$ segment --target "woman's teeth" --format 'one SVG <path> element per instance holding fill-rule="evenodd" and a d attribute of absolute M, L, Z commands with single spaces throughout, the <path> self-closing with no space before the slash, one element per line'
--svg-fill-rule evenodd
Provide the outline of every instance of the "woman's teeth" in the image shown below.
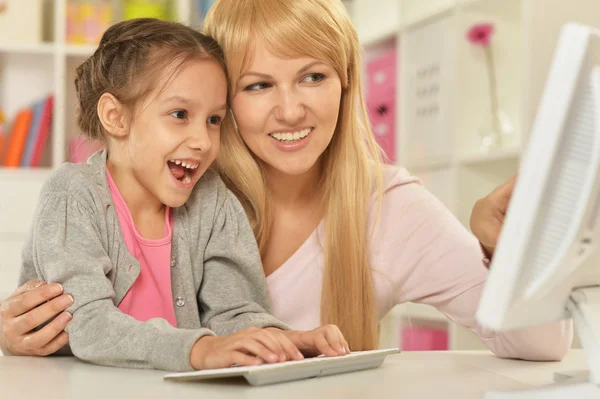
<path fill-rule="evenodd" d="M 286 142 L 299 140 L 305 138 L 312 130 L 312 128 L 308 128 L 297 132 L 291 133 L 271 133 L 270 136 L 279 141 Z"/>

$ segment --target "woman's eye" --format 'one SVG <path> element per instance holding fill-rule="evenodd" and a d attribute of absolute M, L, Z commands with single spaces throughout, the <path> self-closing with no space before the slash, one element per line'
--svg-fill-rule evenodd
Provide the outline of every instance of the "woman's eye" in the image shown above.
<path fill-rule="evenodd" d="M 219 116 L 216 115 L 214 116 L 209 117 L 207 122 L 210 124 L 212 124 L 218 126 L 221 124 L 222 120 L 223 119 Z"/>
<path fill-rule="evenodd" d="M 306 82 L 313 83 L 317 83 L 322 81 L 325 77 L 325 75 L 321 73 L 314 73 L 306 76 L 303 80 Z"/>
<path fill-rule="evenodd" d="M 171 113 L 170 115 L 178 119 L 183 120 L 187 119 L 188 115 L 187 111 L 182 110 L 178 110 Z"/>
<path fill-rule="evenodd" d="M 245 91 L 256 91 L 268 88 L 269 86 L 270 88 L 270 84 L 263 82 L 259 82 L 261 83 L 256 83 L 245 87 L 244 90 Z"/>

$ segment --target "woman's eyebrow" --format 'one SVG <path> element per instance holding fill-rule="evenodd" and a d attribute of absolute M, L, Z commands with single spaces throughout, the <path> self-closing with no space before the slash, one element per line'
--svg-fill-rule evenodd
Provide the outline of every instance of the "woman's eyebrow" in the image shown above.
<path fill-rule="evenodd" d="M 314 66 L 321 64 L 325 65 L 325 63 L 321 61 L 314 61 L 301 68 L 298 72 L 298 74 L 301 74 L 305 72 Z"/>

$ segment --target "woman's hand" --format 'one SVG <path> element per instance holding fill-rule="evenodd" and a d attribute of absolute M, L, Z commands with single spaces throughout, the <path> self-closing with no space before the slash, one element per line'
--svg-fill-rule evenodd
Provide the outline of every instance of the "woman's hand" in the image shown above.
<path fill-rule="evenodd" d="M 514 188 L 517 177 L 516 175 L 506 182 L 492 191 L 491 193 L 477 201 L 474 205 L 470 220 L 470 226 L 473 233 L 479 241 L 489 257 L 491 258 L 493 254 L 498 241 L 508 207 Z"/>
<path fill-rule="evenodd" d="M 55 352 L 68 343 L 68 337 L 64 329 L 73 316 L 64 310 L 73 304 L 73 298 L 69 295 L 61 295 L 63 291 L 61 284 L 47 284 L 43 282 L 32 280 L 19 287 L 14 293 L 0 304 L 0 349 L 6 355 L 46 356 Z M 48 323 L 37 331 L 32 331 L 47 322 Z"/>
<path fill-rule="evenodd" d="M 295 345 L 278 329 L 272 328 L 262 329 L 251 327 L 237 333 L 226 336 L 205 336 L 200 338 L 193 347 L 190 356 L 190 364 L 195 369 L 209 369 L 229 367 L 233 365 L 249 366 L 270 363 L 284 362 L 288 360 L 302 360 L 303 356 Z"/>
<path fill-rule="evenodd" d="M 295 346 L 306 356 L 310 357 L 317 356 L 322 354 L 331 357 L 340 356 L 351 353 L 347 342 L 338 327 L 334 325 L 325 325 L 310 331 L 281 331 L 281 333 L 286 335 Z"/>

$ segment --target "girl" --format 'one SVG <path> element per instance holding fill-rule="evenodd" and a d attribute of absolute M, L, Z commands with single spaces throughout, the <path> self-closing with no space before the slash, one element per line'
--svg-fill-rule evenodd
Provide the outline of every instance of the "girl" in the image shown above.
<path fill-rule="evenodd" d="M 227 85 L 223 54 L 215 41 L 185 26 L 151 19 L 139 19 L 116 24 L 105 33 L 95 54 L 78 68 L 75 83 L 79 101 L 78 125 L 89 138 L 104 140 L 108 149 L 91 157 L 86 165 L 65 164 L 54 173 L 43 188 L 31 234 L 24 250 L 21 281 L 35 278 L 60 283 L 68 296 L 72 318 L 67 329 L 72 352 L 81 359 L 104 365 L 179 370 L 225 367 L 235 363 L 247 365 L 303 358 L 299 350 L 316 351 L 333 356 L 347 353 L 346 344 L 338 329 L 332 326 L 310 332 L 285 332 L 286 326 L 269 314 L 269 301 L 256 243 L 241 205 L 209 168 L 220 150 L 220 127 L 227 114 Z"/>

